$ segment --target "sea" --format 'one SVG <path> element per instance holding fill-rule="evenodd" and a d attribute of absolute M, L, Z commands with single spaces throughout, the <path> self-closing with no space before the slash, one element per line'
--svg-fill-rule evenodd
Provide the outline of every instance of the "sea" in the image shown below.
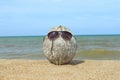
<path fill-rule="evenodd" d="M 89 60 L 120 60 L 120 35 L 75 35 L 77 43 L 77 49 L 76 54 L 74 58 L 74 59 Z M 4 36 L 0 37 L 0 59 L 30 59 L 35 60 L 46 59 L 46 56 L 45 58 L 42 48 L 43 50 L 43 40 L 44 36 Z"/>

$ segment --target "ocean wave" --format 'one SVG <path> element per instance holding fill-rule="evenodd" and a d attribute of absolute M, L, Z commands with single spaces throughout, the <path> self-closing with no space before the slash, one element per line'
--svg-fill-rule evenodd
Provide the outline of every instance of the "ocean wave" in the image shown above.
<path fill-rule="evenodd" d="M 77 52 L 76 57 L 87 59 L 115 59 L 120 60 L 120 51 L 116 50 L 112 50 L 98 49 L 92 49 L 88 50 L 82 50 L 79 52 Z"/>

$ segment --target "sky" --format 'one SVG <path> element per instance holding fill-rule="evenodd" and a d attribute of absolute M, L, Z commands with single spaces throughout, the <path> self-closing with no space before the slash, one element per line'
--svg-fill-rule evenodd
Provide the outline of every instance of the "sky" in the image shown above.
<path fill-rule="evenodd" d="M 51 28 L 57 26 L 61 25 L 65 26 L 71 30 L 75 35 L 85 35 L 108 34 L 120 34 L 120 0 L 0 0 L 0 36 L 15 36 L 42 35 L 46 35 Z"/>

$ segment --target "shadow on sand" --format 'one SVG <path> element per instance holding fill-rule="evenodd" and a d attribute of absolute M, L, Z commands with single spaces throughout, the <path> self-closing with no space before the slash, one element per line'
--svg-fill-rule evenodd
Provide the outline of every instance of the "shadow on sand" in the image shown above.
<path fill-rule="evenodd" d="M 83 60 L 72 60 L 70 64 L 71 65 L 76 65 L 86 62 Z"/>

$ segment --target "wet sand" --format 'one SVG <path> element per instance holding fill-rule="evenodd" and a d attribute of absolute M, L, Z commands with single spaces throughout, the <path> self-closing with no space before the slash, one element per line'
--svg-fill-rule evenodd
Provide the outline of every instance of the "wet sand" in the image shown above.
<path fill-rule="evenodd" d="M 10 60 L 2 60 L 1 58 L 0 63 L 0 80 L 120 80 L 120 60 L 73 60 L 70 64 L 62 65 L 55 65 L 50 63 L 46 60 L 22 60 L 18 59 Z"/>

